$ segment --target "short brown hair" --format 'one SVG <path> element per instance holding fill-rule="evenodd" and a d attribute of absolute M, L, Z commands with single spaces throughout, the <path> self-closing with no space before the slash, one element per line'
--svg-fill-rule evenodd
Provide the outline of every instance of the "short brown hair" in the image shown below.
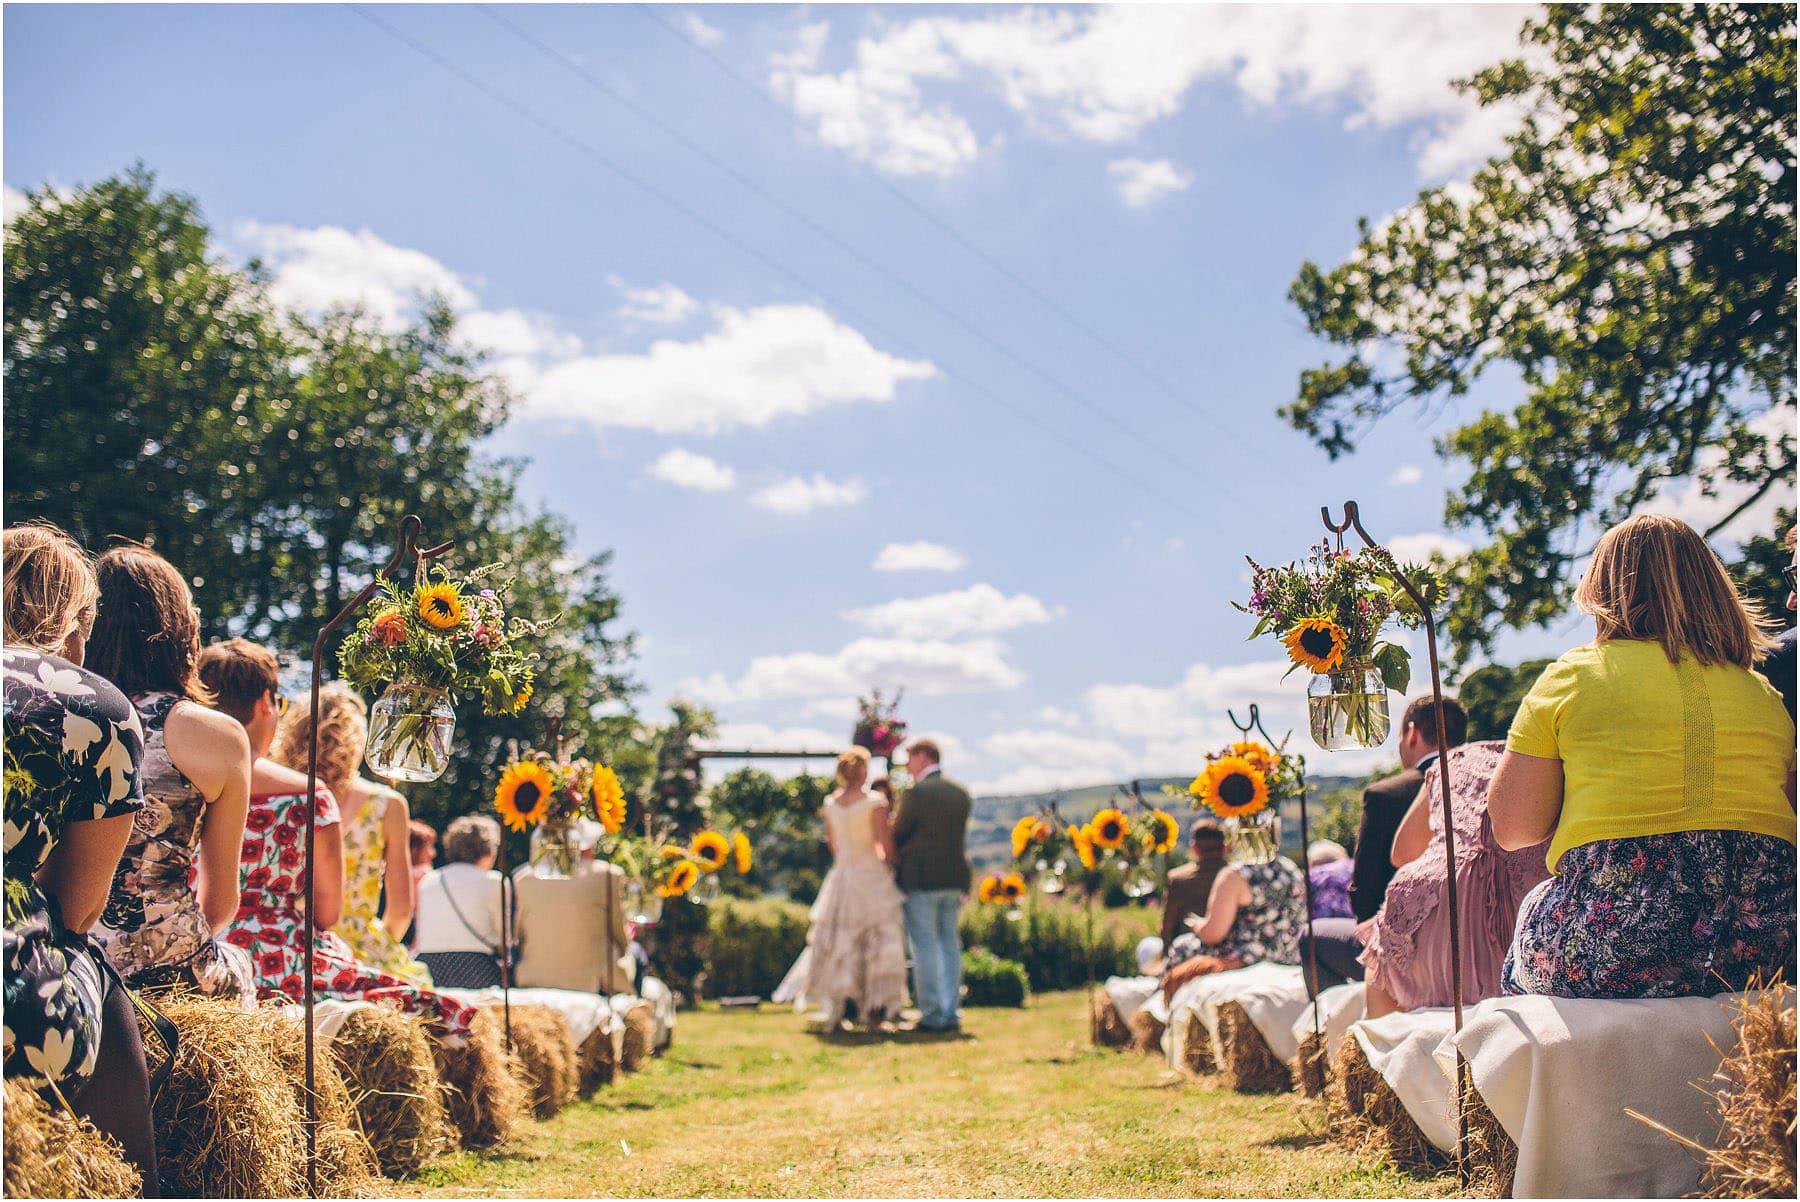
<path fill-rule="evenodd" d="M 49 523 L 27 523 L 6 528 L 0 535 L 0 555 L 4 560 L 4 644 L 59 655 L 72 634 L 93 621 L 99 590 L 90 557 L 70 536 Z"/>
<path fill-rule="evenodd" d="M 917 753 L 925 755 L 933 764 L 941 764 L 941 753 L 938 743 L 932 739 L 925 736 L 912 741 L 909 746 L 909 753 Z"/>
<path fill-rule="evenodd" d="M 318 777 L 344 802 L 348 801 L 348 791 L 356 776 L 367 742 L 367 706 L 361 696 L 340 681 L 324 684 L 319 694 L 318 757 Z M 306 704 L 293 706 L 281 721 L 272 753 L 273 760 L 303 772 L 308 770 L 312 735 L 311 698 Z"/>
<path fill-rule="evenodd" d="M 129 544 L 105 551 L 94 564 L 99 593 L 98 611 L 87 654 L 88 666 L 111 681 L 128 696 L 152 692 L 170 692 L 210 706 L 214 698 L 195 673 L 201 647 L 199 619 L 185 578 L 170 562 L 145 546 Z"/>
<path fill-rule="evenodd" d="M 415 819 L 409 821 L 408 836 L 410 862 L 416 865 L 421 864 L 429 865 L 433 860 L 438 839 L 436 831 L 426 823 Z"/>
<path fill-rule="evenodd" d="M 1440 706 L 1431 696 L 1416 698 L 1405 710 L 1402 721 L 1402 733 L 1408 725 L 1417 729 L 1428 744 L 1435 748 L 1439 733 L 1438 725 L 1441 712 L 1443 722 L 1443 734 L 1446 747 L 1456 747 L 1465 743 L 1468 723 L 1466 710 L 1456 698 L 1445 698 Z"/>
<path fill-rule="evenodd" d="M 199 655 L 195 674 L 214 696 L 214 707 L 243 723 L 248 723 L 254 714 L 255 703 L 266 694 L 273 696 L 279 691 L 279 663 L 275 654 L 259 644 L 245 638 L 234 638 L 207 645 Z"/>
<path fill-rule="evenodd" d="M 1596 619 L 1596 641 L 1635 640 L 1658 642 L 1671 662 L 1678 663 L 1684 652 L 1701 665 L 1732 664 L 1748 669 L 1775 644 L 1761 629 L 1764 616 L 1759 603 L 1742 596 L 1722 562 L 1696 531 L 1680 519 L 1656 515 L 1638 515 L 1619 523 L 1601 537 L 1574 597 L 1578 608 Z"/>
<path fill-rule="evenodd" d="M 464 815 L 451 822 L 444 835 L 444 850 L 447 861 L 454 863 L 475 863 L 489 855 L 498 853 L 501 835 L 499 824 L 494 819 L 481 815 Z"/>
<path fill-rule="evenodd" d="M 1196 845 L 1203 843 L 1216 843 L 1222 846 L 1226 838 L 1224 829 L 1218 821 L 1210 818 L 1201 818 L 1193 823 L 1190 836 L 1190 842 Z"/>

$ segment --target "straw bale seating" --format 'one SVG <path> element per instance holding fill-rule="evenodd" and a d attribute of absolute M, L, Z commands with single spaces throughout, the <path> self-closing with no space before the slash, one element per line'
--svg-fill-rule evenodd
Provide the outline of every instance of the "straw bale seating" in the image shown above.
<path fill-rule="evenodd" d="M 1130 1030 L 1107 988 L 1092 993 L 1090 1000 L 1090 1040 L 1096 1046 L 1119 1049 L 1128 1046 L 1131 1040 Z"/>
<path fill-rule="evenodd" d="M 1391 1014 L 1350 1024 L 1334 1059 L 1326 1093 L 1334 1141 L 1351 1148 L 1376 1146 L 1400 1168 L 1430 1170 L 1441 1165 L 1457 1141 L 1451 1079 L 1445 1075 L 1434 1054 L 1453 1024 L 1453 1012 L 1446 1008 Z"/>
<path fill-rule="evenodd" d="M 1172 1065 L 1195 1072 L 1221 1071 L 1234 1089 L 1244 1092 L 1262 1092 L 1289 1087 L 1288 1065 L 1295 1053 L 1293 1027 L 1296 1016 L 1308 1005 L 1299 968 L 1266 963 L 1198 978 L 1183 985 L 1167 1005 L 1169 1034 L 1164 1036 Z M 1144 1008 L 1156 1015 L 1160 995 Z"/>
<path fill-rule="evenodd" d="M 622 1018 L 624 1026 L 619 1065 L 624 1072 L 636 1072 L 641 1068 L 644 1061 L 660 1050 L 656 1044 L 658 1031 L 656 1017 L 652 1003 L 644 999 L 626 995 L 616 995 L 613 1000 L 614 1010 Z"/>
<path fill-rule="evenodd" d="M 511 1010 L 512 1048 L 521 1072 L 521 1082 L 530 1094 L 533 1111 L 539 1119 L 551 1118 L 576 1097 L 577 1084 L 576 1051 L 567 1021 L 557 1010 L 538 1005 L 514 1005 Z"/>
<path fill-rule="evenodd" d="M 47 1099 L 14 1078 L 4 1082 L 3 1126 L 4 1154 L 4 1193 L 7 1198 L 142 1197 L 142 1182 L 139 1173 L 123 1159 L 119 1145 L 84 1120 L 74 1117 L 54 1097 Z"/>
<path fill-rule="evenodd" d="M 432 1049 L 432 1039 L 422 1019 L 391 1006 L 366 1003 L 325 1002 L 325 1007 L 350 1006 L 350 1010 L 329 1036 L 329 1048 L 348 1089 L 358 1124 L 369 1144 L 383 1177 L 397 1178 L 416 1173 L 426 1162 L 455 1148 L 456 1142 L 445 1105 L 445 1086 L 439 1076 Z"/>
<path fill-rule="evenodd" d="M 1146 1023 L 1133 1024 L 1159 989 L 1159 979 L 1153 976 L 1142 975 L 1129 977 L 1110 977 L 1092 997 L 1090 1011 L 1090 1036 L 1095 1045 L 1116 1048 L 1142 1045 L 1135 1032 L 1147 1028 Z M 1159 1030 L 1166 1022 L 1166 1016 L 1153 1013 L 1146 1019 Z"/>
<path fill-rule="evenodd" d="M 1295 1020 L 1293 1027 L 1296 1049 L 1292 1070 L 1296 1090 L 1304 1097 L 1315 1098 L 1323 1096 L 1332 1063 L 1351 1024 L 1364 1016 L 1364 986 L 1362 982 L 1350 982 L 1324 991 L 1319 998 L 1320 1031 L 1315 1034 L 1312 1006 L 1308 1005 Z"/>
<path fill-rule="evenodd" d="M 432 1049 L 440 1077 L 446 1088 L 445 1102 L 451 1124 L 464 1148 L 490 1147 L 510 1140 L 528 1118 L 529 1096 L 519 1077 L 516 1061 L 505 1051 L 502 1015 L 497 1007 L 479 1008 L 468 1041 L 454 1048 L 434 1039 Z"/>
<path fill-rule="evenodd" d="M 1703 1183 L 1707 1196 L 1793 1198 L 1796 1191 L 1795 1147 L 1796 1013 L 1794 989 L 1779 984 L 1744 1000 L 1734 1020 L 1738 1041 L 1722 1062 L 1715 1091 L 1722 1121 L 1718 1139 L 1709 1147 Z"/>

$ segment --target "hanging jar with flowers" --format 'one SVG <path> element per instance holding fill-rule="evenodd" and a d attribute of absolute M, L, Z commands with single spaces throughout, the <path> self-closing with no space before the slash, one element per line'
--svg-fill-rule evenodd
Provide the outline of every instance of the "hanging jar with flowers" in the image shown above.
<path fill-rule="evenodd" d="M 1210 811 L 1226 830 L 1228 856 L 1233 863 L 1254 864 L 1271 862 L 1279 852 L 1281 803 L 1299 798 L 1304 791 L 1304 759 L 1285 753 L 1285 747 L 1273 749 L 1257 740 L 1238 741 L 1209 756 L 1205 767 L 1188 787 L 1195 808 Z"/>
<path fill-rule="evenodd" d="M 375 602 L 339 648 L 339 664 L 348 682 L 363 690 L 385 689 L 370 711 L 366 762 L 375 774 L 393 780 L 420 782 L 438 779 L 447 766 L 456 722 L 454 696 L 477 693 L 488 715 L 520 712 L 531 698 L 536 656 L 525 648 L 526 641 L 554 624 L 507 617 L 504 603 L 511 581 L 487 588 L 482 582 L 501 566 L 491 565 L 457 579 L 439 564 L 422 565 L 415 587 L 404 589 L 392 579 L 384 579 Z"/>
<path fill-rule="evenodd" d="M 870 697 L 858 699 L 858 719 L 853 731 L 852 741 L 853 745 L 865 748 L 874 756 L 890 759 L 904 741 L 908 724 L 896 714 L 904 691 L 896 691 L 891 699 L 885 699 L 878 688 Z"/>
<path fill-rule="evenodd" d="M 1310 548 L 1305 566 L 1264 567 L 1252 561 L 1252 592 L 1247 604 L 1235 607 L 1259 617 L 1251 639 L 1273 632 L 1283 644 L 1294 668 L 1307 667 L 1314 673 L 1308 688 L 1309 731 L 1315 743 L 1326 750 L 1377 746 L 1386 740 L 1390 727 L 1388 691 L 1404 693 L 1411 679 L 1410 659 L 1404 645 L 1380 637 L 1388 622 L 1409 630 L 1422 625 L 1423 615 L 1397 581 L 1403 570 L 1429 600 L 1441 594 L 1441 583 L 1428 567 L 1399 567 L 1384 547 L 1373 547 L 1351 552 L 1320 543 Z"/>
<path fill-rule="evenodd" d="M 557 759 L 546 752 L 533 752 L 506 768 L 495 791 L 494 804 L 503 824 L 516 831 L 532 830 L 530 865 L 535 876 L 544 879 L 564 879 L 579 873 L 583 846 L 592 843 L 600 856 L 604 840 L 619 833 L 624 821 L 624 797 L 616 776 L 610 768 L 582 758 Z M 587 832 L 580 830 L 583 823 L 591 824 Z"/>

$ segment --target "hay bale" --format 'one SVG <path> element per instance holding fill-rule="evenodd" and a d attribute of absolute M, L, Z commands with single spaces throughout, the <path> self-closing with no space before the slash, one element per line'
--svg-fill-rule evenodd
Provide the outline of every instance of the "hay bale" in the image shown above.
<path fill-rule="evenodd" d="M 1317 1098 L 1324 1095 L 1329 1074 L 1329 1068 L 1325 1036 L 1321 1033 L 1307 1032 L 1300 1040 L 1296 1057 L 1291 1070 L 1296 1091 L 1304 1098 Z"/>
<path fill-rule="evenodd" d="M 625 1072 L 636 1072 L 652 1053 L 655 1035 L 655 1018 L 653 1008 L 648 1001 L 640 1001 L 629 1009 L 624 1016 L 625 1030 L 621 1055 L 621 1066 Z"/>
<path fill-rule="evenodd" d="M 1102 989 L 1090 994 L 1090 1040 L 1096 1046 L 1112 1048 L 1123 1048 L 1130 1043 L 1130 1032 L 1126 1024 L 1119 1016 L 1117 1007 L 1106 990 Z"/>
<path fill-rule="evenodd" d="M 1733 1024 L 1739 1041 L 1722 1059 L 1718 1096 L 1722 1124 L 1716 1147 L 1705 1150 L 1707 1159 L 1702 1185 L 1707 1197 L 1794 1197 L 1796 1188 L 1795 1140 L 1796 1124 L 1796 1011 L 1794 990 L 1778 982 L 1746 997 Z"/>
<path fill-rule="evenodd" d="M 1288 1066 L 1278 1058 L 1241 1004 L 1235 1001 L 1225 1001 L 1218 1007 L 1216 1051 L 1228 1080 L 1235 1091 L 1249 1093 L 1284 1091 L 1291 1085 Z"/>
<path fill-rule="evenodd" d="M 1518 1154 L 1517 1146 L 1471 1083 L 1463 1096 L 1462 1106 L 1467 1129 L 1465 1144 L 1468 1183 L 1467 1192 L 1475 1196 L 1493 1198 L 1509 1198 L 1512 1194 Z M 1792 1197 L 1791 1190 L 1781 1196 Z"/>
<path fill-rule="evenodd" d="M 576 1055 L 567 1021 L 561 1013 L 546 1006 L 514 1006 L 511 1011 L 513 1047 L 521 1073 L 521 1083 L 529 1091 L 534 1112 L 541 1119 L 551 1118 L 575 1097 L 577 1081 Z"/>
<path fill-rule="evenodd" d="M 98 1198 L 142 1196 L 142 1178 L 136 1169 L 125 1161 L 120 1146 L 86 1120 L 73 1116 L 58 1102 L 49 1101 L 19 1081 L 10 1078 L 4 1082 L 3 1122 L 4 1156 L 4 1195 L 9 1198 Z"/>
<path fill-rule="evenodd" d="M 418 1171 L 426 1162 L 455 1148 L 444 1100 L 445 1088 L 439 1077 L 432 1050 L 432 1040 L 422 1019 L 386 1005 L 359 1009 L 350 1015 L 332 1042 L 331 1051 L 347 1087 L 357 1122 L 384 1177 L 401 1177 Z"/>
<path fill-rule="evenodd" d="M 619 1048 L 613 1028 L 610 1023 L 596 1028 L 578 1049 L 578 1095 L 583 1098 L 591 1097 L 603 1085 L 610 1085 L 616 1077 L 619 1061 Z"/>
<path fill-rule="evenodd" d="M 1401 1168 L 1434 1170 L 1446 1160 L 1409 1115 L 1400 1099 L 1370 1063 L 1354 1033 L 1345 1036 L 1337 1053 L 1326 1091 L 1333 1141 L 1353 1151 L 1371 1147 Z"/>
<path fill-rule="evenodd" d="M 1210 1034 L 1197 1011 L 1189 1010 L 1185 1019 L 1186 1024 L 1183 1060 L 1181 1067 L 1193 1075 L 1207 1075 L 1217 1070 Z"/>
<path fill-rule="evenodd" d="M 526 1120 L 529 1097 L 505 1048 L 501 1016 L 495 1008 L 478 1008 L 469 1039 L 454 1048 L 434 1038 L 432 1048 L 439 1076 L 446 1088 L 445 1103 L 453 1130 L 464 1148 L 483 1148 L 511 1140 Z"/>
<path fill-rule="evenodd" d="M 1140 1009 L 1132 1015 L 1127 1024 L 1130 1034 L 1131 1048 L 1144 1055 L 1158 1056 L 1162 1054 L 1161 1041 L 1166 1028 L 1165 1024 L 1146 1009 Z"/>

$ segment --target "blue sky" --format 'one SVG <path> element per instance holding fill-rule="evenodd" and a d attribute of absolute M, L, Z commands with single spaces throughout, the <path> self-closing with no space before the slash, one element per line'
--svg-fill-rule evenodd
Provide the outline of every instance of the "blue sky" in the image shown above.
<path fill-rule="evenodd" d="M 353 300 L 398 323 L 422 288 L 447 293 L 523 399 L 493 449 L 532 457 L 525 491 L 573 520 L 582 551 L 613 547 L 626 622 L 642 634 L 646 709 L 679 691 L 715 705 L 734 743 L 837 743 L 846 736 L 855 692 L 904 685 L 913 728 L 946 736 L 953 772 L 991 790 L 1043 787 L 1192 769 L 1225 732 L 1223 707 L 1260 700 L 1278 728 L 1301 718 L 1304 684 L 1227 604 L 1245 592 L 1242 555 L 1285 561 L 1319 534 L 1318 505 L 1358 497 L 1372 531 L 1418 550 L 1441 534 L 1442 493 L 1455 483 L 1430 446 L 1449 420 L 1512 401 L 1497 379 L 1439 419 L 1391 417 L 1349 458 L 1333 464 L 1273 415 L 1328 349 L 1307 336 L 1284 292 L 1303 259 L 1335 263 L 1354 246 L 1356 217 L 1391 214 L 1425 186 L 1466 175 L 1504 128 L 1444 83 L 1508 52 L 1522 9 L 1205 9 L 662 7 L 385 7 L 112 7 L 6 8 L 4 180 L 10 189 L 89 182 L 142 159 L 167 186 L 195 194 L 227 253 L 268 262 L 277 298 L 300 309 Z M 1567 623 L 1502 644 L 1516 658 L 1582 641 Z"/>

